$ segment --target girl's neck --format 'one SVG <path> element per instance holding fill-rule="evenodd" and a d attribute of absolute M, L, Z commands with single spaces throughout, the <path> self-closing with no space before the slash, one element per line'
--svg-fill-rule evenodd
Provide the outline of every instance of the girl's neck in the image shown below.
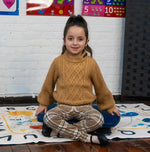
<path fill-rule="evenodd" d="M 81 62 L 86 55 L 87 55 L 86 51 L 83 51 L 81 55 L 76 55 L 78 56 L 74 55 L 70 55 L 70 52 L 69 54 L 66 50 L 64 53 L 65 58 L 69 61 L 72 62 Z"/>

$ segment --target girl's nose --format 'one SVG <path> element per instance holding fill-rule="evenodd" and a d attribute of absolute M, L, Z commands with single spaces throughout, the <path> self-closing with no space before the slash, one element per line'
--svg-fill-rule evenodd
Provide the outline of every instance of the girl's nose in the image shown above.
<path fill-rule="evenodd" d="M 77 44 L 77 40 L 75 39 L 74 38 L 73 44 Z"/>

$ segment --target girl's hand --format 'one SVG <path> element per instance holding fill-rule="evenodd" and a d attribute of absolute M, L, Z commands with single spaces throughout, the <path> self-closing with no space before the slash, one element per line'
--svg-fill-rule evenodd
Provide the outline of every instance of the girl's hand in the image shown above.
<path fill-rule="evenodd" d="M 120 116 L 120 112 L 119 111 L 115 106 L 111 114 L 114 115 L 115 112 L 118 116 Z"/>
<path fill-rule="evenodd" d="M 41 105 L 39 105 L 36 111 L 35 116 L 36 116 L 43 111 L 44 111 L 45 114 L 47 111 L 47 106 Z"/>

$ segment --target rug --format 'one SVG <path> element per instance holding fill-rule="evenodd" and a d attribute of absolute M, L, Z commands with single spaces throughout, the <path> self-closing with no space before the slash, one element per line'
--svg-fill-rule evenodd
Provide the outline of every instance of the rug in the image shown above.
<path fill-rule="evenodd" d="M 118 125 L 113 128 L 112 129 L 112 133 L 109 135 L 107 135 L 107 138 L 111 139 L 116 138 L 150 138 L 150 106 L 148 106 L 144 104 L 117 104 L 116 106 L 119 110 L 121 114 L 121 119 Z"/>
<path fill-rule="evenodd" d="M 27 143 L 49 142 L 65 142 L 72 141 L 72 140 L 65 138 L 48 137 L 44 137 L 41 133 L 42 125 L 42 123 L 38 122 L 35 116 L 35 113 L 37 106 L 29 106 L 17 107 L 9 106 L 7 107 L 0 107 L 0 145 L 22 144 Z M 150 107 L 144 104 L 116 104 L 117 108 L 118 107 L 121 114 L 121 120 L 119 124 L 116 127 L 112 128 L 112 133 L 106 136 L 110 139 L 117 138 L 149 138 L 150 136 Z"/>

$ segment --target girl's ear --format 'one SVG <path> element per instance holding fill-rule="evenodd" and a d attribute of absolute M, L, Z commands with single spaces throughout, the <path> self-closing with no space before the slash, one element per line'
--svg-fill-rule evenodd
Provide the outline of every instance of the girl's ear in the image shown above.
<path fill-rule="evenodd" d="M 89 40 L 87 40 L 85 46 L 87 46 L 89 42 Z"/>
<path fill-rule="evenodd" d="M 65 45 L 65 38 L 63 38 L 63 41 Z"/>

